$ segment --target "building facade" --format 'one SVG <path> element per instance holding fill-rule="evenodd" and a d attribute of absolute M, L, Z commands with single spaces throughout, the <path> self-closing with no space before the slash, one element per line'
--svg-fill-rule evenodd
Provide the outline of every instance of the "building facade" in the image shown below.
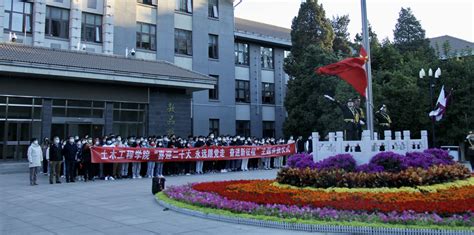
<path fill-rule="evenodd" d="M 0 64 L 0 159 L 20 159 L 25 157 L 25 150 L 31 137 L 44 137 L 78 135 L 102 136 L 111 133 L 124 135 L 162 135 L 172 133 L 183 136 L 191 135 L 207 135 L 211 132 L 218 134 L 282 137 L 282 125 L 287 113 L 283 106 L 287 77 L 283 71 L 283 60 L 291 45 L 289 29 L 234 18 L 233 0 L 2 0 L 0 4 Z"/>

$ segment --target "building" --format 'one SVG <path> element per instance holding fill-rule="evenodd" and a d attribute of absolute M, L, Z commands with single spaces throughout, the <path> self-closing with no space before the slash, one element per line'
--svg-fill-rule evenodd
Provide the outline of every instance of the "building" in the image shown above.
<path fill-rule="evenodd" d="M 282 136 L 282 125 L 286 115 L 283 105 L 287 78 L 283 71 L 283 60 L 291 45 L 289 29 L 234 18 L 233 0 L 2 0 L 0 7 L 0 67 L 0 160 L 25 158 L 29 138 L 77 135 L 99 136 L 111 133 L 124 135 L 161 135 L 172 133 L 179 135 L 235 134 L 258 136 Z"/>
<path fill-rule="evenodd" d="M 461 39 L 447 35 L 442 36 L 430 38 L 429 37 L 430 45 L 435 51 L 435 52 L 440 59 L 444 59 L 452 57 L 459 57 L 470 56 L 474 55 L 474 43 Z"/>

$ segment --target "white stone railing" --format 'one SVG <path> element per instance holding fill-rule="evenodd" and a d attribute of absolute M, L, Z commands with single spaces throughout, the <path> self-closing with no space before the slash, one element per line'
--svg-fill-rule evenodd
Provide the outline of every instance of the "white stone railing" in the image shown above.
<path fill-rule="evenodd" d="M 370 131 L 364 130 L 362 134 L 362 139 L 359 141 L 343 141 L 343 132 L 333 132 L 329 133 L 329 139 L 326 141 L 320 141 L 320 137 L 318 132 L 312 132 L 313 146 L 313 158 L 315 162 L 319 161 L 331 156 L 338 154 L 349 153 L 355 157 L 357 164 L 361 164 L 368 163 L 373 156 L 380 152 L 386 151 L 390 151 L 401 154 L 414 151 L 422 151 L 428 148 L 428 134 L 426 130 L 421 131 L 421 139 L 411 139 L 410 135 L 410 131 L 403 131 L 403 139 L 402 136 L 402 132 L 395 132 L 395 139 L 392 139 L 392 131 L 385 131 L 384 134 L 385 138 L 382 140 L 378 140 L 377 133 L 374 133 L 375 137 L 374 140 L 370 140 Z"/>

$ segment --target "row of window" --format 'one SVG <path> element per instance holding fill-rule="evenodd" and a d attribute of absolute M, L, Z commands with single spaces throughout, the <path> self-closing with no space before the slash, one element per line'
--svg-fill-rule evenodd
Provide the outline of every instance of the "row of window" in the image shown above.
<path fill-rule="evenodd" d="M 176 0 L 176 6 L 175 10 L 181 12 L 192 14 L 193 10 L 193 1 L 191 0 Z M 219 9 L 218 0 L 208 0 L 208 16 L 212 18 L 218 18 L 219 16 Z M 157 4 L 158 0 L 137 0 L 138 3 L 155 6 L 159 5 Z"/>
<path fill-rule="evenodd" d="M 243 103 L 250 103 L 250 82 L 243 80 L 235 80 L 235 101 Z M 262 104 L 275 104 L 275 87 L 273 83 L 262 83 Z M 209 89 L 209 100 L 219 100 L 219 86 L 215 85 L 214 89 Z M 209 75 L 213 77 L 219 78 L 217 75 Z"/>
<path fill-rule="evenodd" d="M 5 9 L 5 13 L 4 28 L 11 31 L 32 33 L 32 4 L 21 2 L 18 0 L 8 0 Z M 60 8 L 47 6 L 46 10 L 45 35 L 63 38 L 69 38 L 69 10 Z M 82 41 L 102 43 L 102 15 L 93 14 L 84 12 L 82 15 Z M 137 22 L 136 37 L 136 47 L 149 50 L 156 50 L 156 25 Z M 192 55 L 192 32 L 187 30 L 175 29 L 175 54 Z M 234 53 L 235 51 L 235 64 L 242 65 L 249 65 L 249 46 L 247 43 L 235 43 Z M 260 53 L 261 55 L 261 68 L 274 69 L 273 48 L 265 47 L 261 47 Z M 208 45 L 208 52 L 209 58 L 215 59 L 219 59 L 218 46 L 218 35 L 209 34 Z M 218 0 L 209 0 L 209 8 L 217 9 Z M 152 1 L 144 0 L 136 0 L 145 4 L 151 4 Z M 186 0 L 178 0 L 183 7 Z M 215 10 L 216 15 L 218 10 Z"/>
<path fill-rule="evenodd" d="M 249 44 L 240 42 L 236 42 L 234 45 L 234 49 L 235 63 L 237 65 L 249 65 Z M 267 47 L 261 47 L 260 50 L 261 63 L 261 67 L 265 69 L 274 69 L 273 48 Z"/>
<path fill-rule="evenodd" d="M 237 120 L 236 123 L 236 135 L 244 136 L 249 137 L 247 136 L 251 136 L 250 121 Z M 263 121 L 262 124 L 263 136 L 264 138 L 271 137 L 275 137 L 275 125 L 274 121 Z M 209 119 L 209 133 L 212 133 L 217 136 L 220 135 L 219 126 L 219 119 Z"/>

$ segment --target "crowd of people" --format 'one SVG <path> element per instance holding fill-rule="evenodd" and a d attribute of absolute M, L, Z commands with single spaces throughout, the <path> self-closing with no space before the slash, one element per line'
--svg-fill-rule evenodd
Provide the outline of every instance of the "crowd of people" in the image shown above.
<path fill-rule="evenodd" d="M 42 166 L 42 172 L 49 177 L 49 184 L 60 183 L 64 177 L 67 184 L 78 181 L 89 181 L 98 179 L 111 180 L 130 178 L 134 179 L 146 177 L 150 178 L 171 175 L 198 174 L 237 171 L 246 171 L 250 170 L 279 168 L 284 167 L 286 155 L 273 158 L 256 158 L 232 160 L 185 162 L 156 162 L 104 163 L 94 164 L 91 160 L 91 146 L 111 147 L 172 148 L 197 148 L 207 146 L 252 146 L 285 144 L 296 143 L 296 152 L 312 152 L 311 136 L 305 141 L 301 135 L 295 140 L 292 136 L 287 140 L 283 139 L 246 137 L 240 136 L 215 136 L 211 133 L 207 136 L 189 136 L 185 138 L 177 137 L 176 135 L 162 136 L 138 137 L 132 136 L 125 138 L 119 135 L 111 134 L 100 138 L 72 136 L 66 139 L 54 137 L 52 143 L 47 137 L 41 143 L 36 139 L 32 139 L 28 152 L 28 158 L 30 169 L 30 185 L 37 185 L 37 179 L 38 168 Z"/>

